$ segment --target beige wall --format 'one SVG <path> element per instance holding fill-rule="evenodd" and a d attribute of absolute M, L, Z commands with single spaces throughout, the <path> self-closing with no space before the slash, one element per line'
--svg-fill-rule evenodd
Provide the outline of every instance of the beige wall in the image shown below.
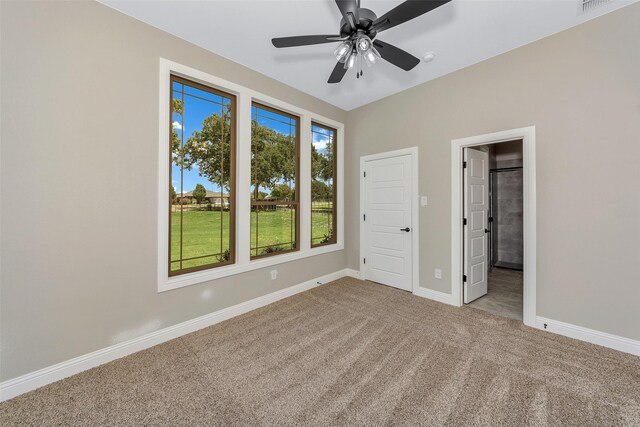
<path fill-rule="evenodd" d="M 95 3 L 2 3 L 1 11 L 1 221 L 0 380 L 4 380 L 346 267 L 358 268 L 358 159 L 362 155 L 416 145 L 420 147 L 420 188 L 431 204 L 421 210 L 421 286 L 448 292 L 450 280 L 450 139 L 536 124 L 538 141 L 538 315 L 639 340 L 640 239 L 640 169 L 636 164 L 640 151 L 640 5 L 631 6 L 597 20 L 348 113 Z M 339 252 L 278 266 L 278 280 L 270 281 L 266 269 L 160 294 L 156 293 L 156 208 L 158 124 L 158 57 L 164 57 L 222 77 L 347 124 L 346 165 L 346 254 Z M 435 267 L 443 268 L 443 280 L 432 278 Z M 121 209 L 124 203 L 137 209 Z"/>
<path fill-rule="evenodd" d="M 577 27 L 349 112 L 347 126 L 346 242 L 358 242 L 358 164 L 360 156 L 411 146 L 419 146 L 420 194 L 429 196 L 429 206 L 420 209 L 420 286 L 450 293 L 450 191 L 450 147 L 452 139 L 535 125 L 537 133 L 537 296 L 537 315 L 635 339 L 640 339 L 640 168 L 640 5 L 635 4 Z M 359 251 L 356 243 L 348 247 L 348 267 L 359 268 Z M 443 269 L 443 280 L 434 279 L 434 268 Z"/>
<path fill-rule="evenodd" d="M 158 102 L 159 57 L 163 57 L 238 83 L 338 121 L 346 121 L 346 112 L 96 3 L 24 2 L 2 2 L 1 16 L 2 83 L 1 128 L 1 329 L 0 380 L 5 380 L 80 355 L 344 268 L 346 255 L 338 252 L 278 266 L 278 279 L 272 282 L 266 269 L 160 294 L 156 293 Z"/>

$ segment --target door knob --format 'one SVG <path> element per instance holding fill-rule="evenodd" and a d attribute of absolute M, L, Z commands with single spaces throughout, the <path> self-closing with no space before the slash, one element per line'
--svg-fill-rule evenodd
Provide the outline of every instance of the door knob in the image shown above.
<path fill-rule="evenodd" d="M 485 228 L 484 232 L 486 233 L 490 233 L 492 231 L 490 230 Z"/>
<path fill-rule="evenodd" d="M 400 229 L 401 231 L 410 232 L 410 228 L 409 227 L 405 227 L 407 228 Z"/>

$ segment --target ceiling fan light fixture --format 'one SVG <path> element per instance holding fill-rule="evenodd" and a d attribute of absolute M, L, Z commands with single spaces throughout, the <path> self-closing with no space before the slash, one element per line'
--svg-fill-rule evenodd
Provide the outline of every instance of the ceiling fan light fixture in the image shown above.
<path fill-rule="evenodd" d="M 347 71 L 352 68 L 356 68 L 356 75 L 359 79 L 363 74 L 363 62 L 370 66 L 382 59 L 405 71 L 410 71 L 419 63 L 420 59 L 401 49 L 379 39 L 378 35 L 382 32 L 423 15 L 450 2 L 452 0 L 404 0 L 383 15 L 379 17 L 370 9 L 362 8 L 359 0 L 334 0 L 342 16 L 340 23 L 340 29 L 338 34 L 308 35 L 272 38 L 272 44 L 278 48 L 314 45 L 337 42 L 341 43 L 333 52 L 337 61 L 327 82 L 332 84 L 341 82 Z M 385 54 L 383 58 L 374 46 L 374 38 L 376 47 Z M 580 0 L 584 1 L 607 1 L 605 0 Z"/>
<path fill-rule="evenodd" d="M 369 67 L 375 64 L 377 58 L 373 51 L 371 49 L 362 55 L 363 56 L 366 63 Z"/>
<path fill-rule="evenodd" d="M 350 69 L 354 67 L 355 65 L 357 56 L 358 56 L 355 50 L 355 49 L 351 51 L 349 56 L 347 60 L 345 61 L 344 68 L 346 69 Z"/>
<path fill-rule="evenodd" d="M 349 55 L 352 50 L 352 45 L 350 41 L 344 41 L 346 42 L 342 42 L 334 51 L 334 54 L 336 58 L 340 63 L 345 63 L 343 62 L 347 61 Z"/>
<path fill-rule="evenodd" d="M 370 38 L 367 36 L 363 34 L 362 34 L 357 38 L 356 43 L 356 47 L 359 54 L 364 54 L 369 51 L 372 47 L 372 43 Z"/>

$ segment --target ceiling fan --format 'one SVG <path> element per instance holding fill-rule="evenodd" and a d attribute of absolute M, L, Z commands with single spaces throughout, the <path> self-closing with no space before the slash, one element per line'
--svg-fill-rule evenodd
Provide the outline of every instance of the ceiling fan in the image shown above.
<path fill-rule="evenodd" d="M 360 7 L 360 0 L 335 0 L 338 7 L 343 17 L 340 22 L 340 30 L 338 35 L 310 35 L 273 38 L 272 43 L 277 48 L 293 47 L 328 43 L 341 42 L 334 52 L 337 62 L 329 78 L 327 83 L 339 83 L 349 69 L 356 67 L 356 74 L 358 78 L 363 75 L 362 66 L 363 61 L 369 66 L 375 63 L 377 59 L 381 58 L 406 71 L 412 70 L 420 61 L 418 58 L 397 47 L 376 39 L 378 33 L 408 21 L 446 4 L 452 0 L 407 0 L 378 18 L 374 12 L 368 9 Z"/>

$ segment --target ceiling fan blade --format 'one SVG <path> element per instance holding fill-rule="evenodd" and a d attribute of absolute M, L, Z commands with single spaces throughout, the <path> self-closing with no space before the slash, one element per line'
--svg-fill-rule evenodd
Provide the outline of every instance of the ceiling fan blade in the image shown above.
<path fill-rule="evenodd" d="M 343 39 L 338 35 L 306 35 L 304 36 L 297 36 L 287 37 L 273 38 L 272 41 L 273 45 L 277 48 L 293 47 L 311 45 L 327 43 L 337 42 Z"/>
<path fill-rule="evenodd" d="M 354 31 L 359 21 L 358 8 L 358 0 L 336 0 L 336 3 L 347 23 L 348 22 Z"/>
<path fill-rule="evenodd" d="M 371 30 L 378 32 L 383 31 L 408 21 L 422 15 L 447 3 L 452 0 L 407 0 L 374 21 L 371 26 Z"/>
<path fill-rule="evenodd" d="M 347 69 L 345 68 L 343 63 L 337 62 L 337 63 L 332 72 L 328 80 L 328 83 L 339 83 L 347 72 Z"/>
<path fill-rule="evenodd" d="M 421 60 L 401 49 L 377 39 L 373 41 L 373 45 L 378 51 L 383 59 L 404 70 L 409 71 L 419 64 Z"/>

